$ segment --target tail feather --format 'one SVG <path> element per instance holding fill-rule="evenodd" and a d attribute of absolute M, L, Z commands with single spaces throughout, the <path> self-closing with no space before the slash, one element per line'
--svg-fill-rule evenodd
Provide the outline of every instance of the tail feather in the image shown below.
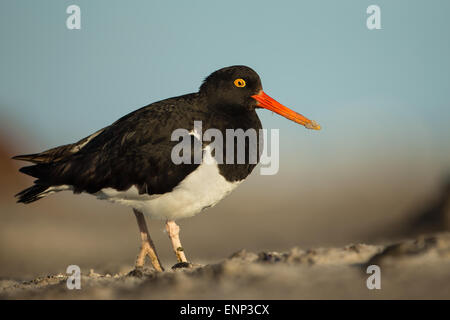
<path fill-rule="evenodd" d="M 70 189 L 60 177 L 65 170 L 71 166 L 65 167 L 64 162 L 82 149 L 93 139 L 105 130 L 104 128 L 73 144 L 62 145 L 39 153 L 20 155 L 15 156 L 11 159 L 27 161 L 35 164 L 34 165 L 22 167 L 19 171 L 33 177 L 37 178 L 34 185 L 22 191 L 15 196 L 18 198 L 17 202 L 24 203 L 30 203 L 40 199 L 52 193 Z"/>
<path fill-rule="evenodd" d="M 19 203 L 23 203 L 27 204 L 38 200 L 46 196 L 48 192 L 47 192 L 50 187 L 46 185 L 44 185 L 36 184 L 22 191 L 15 195 L 16 198 L 18 198 L 17 202 Z"/>
<path fill-rule="evenodd" d="M 19 171 L 30 176 L 37 178 L 39 178 L 36 168 L 37 165 L 33 165 L 31 166 L 26 166 L 19 169 Z"/>
<path fill-rule="evenodd" d="M 19 171 L 30 176 L 41 179 L 42 180 L 46 180 L 47 177 L 49 173 L 49 171 L 52 166 L 51 164 L 35 164 L 37 165 L 26 166 L 19 169 Z"/>
<path fill-rule="evenodd" d="M 33 154 L 18 155 L 13 157 L 12 159 L 19 160 L 28 161 L 36 164 L 57 162 L 68 158 L 79 151 L 83 148 L 93 139 L 102 133 L 106 129 L 104 128 L 72 144 L 68 144 L 52 148 L 42 152 Z"/>
<path fill-rule="evenodd" d="M 54 192 L 55 179 L 51 179 L 52 173 L 52 169 L 55 165 L 54 159 L 60 157 L 66 147 L 62 147 L 56 148 L 41 153 L 15 156 L 13 159 L 18 160 L 25 160 L 34 163 L 34 165 L 26 166 L 19 169 L 19 171 L 30 176 L 37 178 L 34 185 L 16 194 L 17 202 L 27 204 L 38 200 Z"/>
<path fill-rule="evenodd" d="M 39 153 L 34 154 L 20 155 L 12 157 L 12 159 L 16 160 L 20 160 L 27 161 L 34 163 L 41 163 L 46 161 L 46 159 Z"/>
<path fill-rule="evenodd" d="M 60 160 L 73 154 L 73 144 L 68 144 L 70 145 L 65 145 L 53 148 L 40 153 L 20 155 L 15 156 L 11 159 L 19 160 L 28 161 L 37 164 L 45 163 L 49 163 Z"/>

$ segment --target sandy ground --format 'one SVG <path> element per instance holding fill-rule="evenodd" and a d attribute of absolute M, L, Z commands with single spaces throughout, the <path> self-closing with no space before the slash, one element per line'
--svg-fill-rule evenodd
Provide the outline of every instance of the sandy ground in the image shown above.
<path fill-rule="evenodd" d="M 373 245 L 359 244 L 336 248 L 320 248 L 305 250 L 295 247 L 285 252 L 265 252 L 255 253 L 242 250 L 222 261 L 192 268 L 171 270 L 159 273 L 147 268 L 139 272 L 130 272 L 131 268 L 115 274 L 107 274 L 100 270 L 82 270 L 81 290 L 69 290 L 66 285 L 68 276 L 62 273 L 50 275 L 23 282 L 4 279 L 0 281 L 0 298 L 5 299 L 180 299 L 357 299 L 450 299 L 450 233 L 439 233 L 386 245 Z M 366 283 L 368 278 L 367 267 L 374 264 L 379 266 L 381 271 L 381 289 L 368 290 Z"/>

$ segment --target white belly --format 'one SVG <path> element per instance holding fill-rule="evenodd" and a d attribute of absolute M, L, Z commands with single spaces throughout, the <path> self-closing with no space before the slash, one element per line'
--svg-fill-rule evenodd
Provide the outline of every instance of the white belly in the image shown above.
<path fill-rule="evenodd" d="M 209 147 L 206 147 L 202 164 L 199 165 L 196 170 L 191 173 L 177 186 L 171 192 L 155 195 L 139 195 L 136 186 L 124 191 L 120 191 L 110 188 L 103 189 L 95 194 L 99 199 L 104 199 L 132 207 L 142 212 L 153 219 L 174 220 L 193 216 L 205 209 L 216 204 L 240 184 L 241 181 L 235 182 L 228 182 L 224 177 L 220 175 L 217 163 L 209 151 Z"/>

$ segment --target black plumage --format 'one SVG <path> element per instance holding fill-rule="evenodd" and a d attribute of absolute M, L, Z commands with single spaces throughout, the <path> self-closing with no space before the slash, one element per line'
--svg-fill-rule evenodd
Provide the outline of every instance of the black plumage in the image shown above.
<path fill-rule="evenodd" d="M 128 114 L 107 127 L 75 143 L 54 148 L 37 154 L 16 156 L 14 159 L 33 162 L 34 165 L 21 168 L 20 171 L 37 179 L 33 186 L 17 194 L 19 202 L 29 203 L 42 198 L 51 186 L 69 185 L 75 193 L 85 192 L 94 194 L 104 188 L 111 188 L 122 191 L 135 185 L 141 194 L 162 194 L 172 191 L 186 176 L 197 168 L 197 163 L 175 165 L 171 160 L 171 150 L 179 142 L 171 140 L 171 134 L 176 129 L 183 128 L 189 131 L 193 129 L 194 121 L 202 120 L 202 131 L 212 128 L 220 129 L 225 135 L 225 129 L 261 129 L 261 124 L 256 112 L 256 101 L 250 97 L 262 90 L 260 78 L 252 69 L 244 66 L 233 66 L 216 71 L 205 79 L 198 92 L 156 102 Z M 244 180 L 257 164 L 252 163 L 238 164 L 219 164 L 219 172 L 230 182 Z M 237 78 L 245 78 L 246 88 L 235 87 L 232 80 Z M 246 141 L 246 153 L 250 147 Z"/>

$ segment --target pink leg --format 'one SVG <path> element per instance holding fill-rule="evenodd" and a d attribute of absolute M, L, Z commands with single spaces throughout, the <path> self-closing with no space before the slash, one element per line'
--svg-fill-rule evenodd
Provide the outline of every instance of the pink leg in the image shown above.
<path fill-rule="evenodd" d="M 169 220 L 166 223 L 166 230 L 172 243 L 173 249 L 177 257 L 178 262 L 181 263 L 187 263 L 187 261 L 179 236 L 180 227 L 173 221 Z"/>
<path fill-rule="evenodd" d="M 148 231 L 147 225 L 143 213 L 133 208 L 134 213 L 136 217 L 141 237 L 141 249 L 139 254 L 137 258 L 135 267 L 140 268 L 144 266 L 145 262 L 146 256 L 149 256 L 151 262 L 156 271 L 160 272 L 164 271 L 158 256 L 156 252 L 156 248 L 155 247 Z"/>

